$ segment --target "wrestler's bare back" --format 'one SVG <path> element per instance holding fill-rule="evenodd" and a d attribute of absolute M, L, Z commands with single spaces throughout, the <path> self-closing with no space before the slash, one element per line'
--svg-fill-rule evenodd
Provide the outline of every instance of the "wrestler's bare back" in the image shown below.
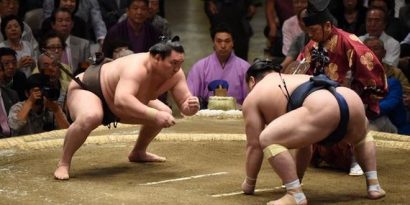
<path fill-rule="evenodd" d="M 268 75 L 255 86 L 248 96 L 244 103 L 244 109 L 254 109 L 253 112 L 259 112 L 262 122 L 267 125 L 275 120 L 275 124 L 274 133 L 285 135 L 293 134 L 298 128 L 304 131 L 297 133 L 307 137 L 309 131 L 313 135 L 323 135 L 324 132 L 330 133 L 337 127 L 340 117 L 339 107 L 335 98 L 328 90 L 319 90 L 309 95 L 304 102 L 303 107 L 305 108 L 300 112 L 295 112 L 290 115 L 284 115 L 287 111 L 288 98 L 284 95 L 287 94 L 282 79 L 284 79 L 287 89 L 290 94 L 301 84 L 309 80 L 311 76 L 305 75 L 286 75 L 282 74 L 282 78 L 276 72 Z M 348 126 L 348 136 L 352 133 L 365 132 L 364 108 L 360 99 L 352 90 L 342 87 L 338 87 L 336 91 L 343 95 L 349 106 L 350 119 Z M 251 103 L 254 106 L 246 106 Z M 288 133 L 286 128 L 289 128 Z M 364 126 L 357 126 L 360 124 Z"/>

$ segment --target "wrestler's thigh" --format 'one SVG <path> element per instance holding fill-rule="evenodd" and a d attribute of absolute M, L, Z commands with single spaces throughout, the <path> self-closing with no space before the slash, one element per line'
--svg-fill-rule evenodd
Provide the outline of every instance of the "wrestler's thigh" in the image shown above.
<path fill-rule="evenodd" d="M 343 95 L 347 102 L 349 107 L 349 121 L 346 135 L 344 139 L 346 141 L 354 144 L 357 142 L 361 141 L 366 134 L 367 133 L 368 125 L 368 121 L 366 117 L 365 109 L 362 101 L 360 97 L 353 91 L 349 89 L 343 87 L 339 87 L 337 90 L 339 93 Z"/>
<path fill-rule="evenodd" d="M 291 149 L 304 147 L 306 146 L 322 140 L 330 134 L 334 130 L 338 123 L 339 118 L 331 118 L 327 117 L 331 113 L 325 114 L 330 111 L 325 110 L 320 111 L 313 111 L 301 106 L 300 108 L 294 110 L 281 116 L 268 124 L 260 135 L 260 140 L 263 147 L 272 144 L 281 144 Z"/>
<path fill-rule="evenodd" d="M 81 89 L 71 89 L 67 97 L 67 105 L 70 115 L 73 120 L 77 120 L 78 118 L 82 118 L 83 120 L 88 121 L 92 120 L 98 122 L 102 122 L 103 112 L 102 104 L 100 98 L 94 94 L 88 91 Z"/>
<path fill-rule="evenodd" d="M 169 107 L 169 106 L 157 99 L 156 100 L 152 100 L 148 102 L 148 106 L 154 108 L 158 110 L 164 111 L 169 113 L 172 114 L 172 110 Z"/>

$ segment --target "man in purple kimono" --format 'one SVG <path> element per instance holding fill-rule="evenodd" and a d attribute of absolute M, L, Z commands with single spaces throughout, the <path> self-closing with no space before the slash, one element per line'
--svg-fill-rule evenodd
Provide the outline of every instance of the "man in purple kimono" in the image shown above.
<path fill-rule="evenodd" d="M 214 52 L 210 55 L 200 60 L 194 64 L 189 73 L 187 79 L 189 88 L 192 94 L 200 99 L 201 103 L 201 109 L 207 109 L 208 98 L 213 95 L 213 91 L 208 89 L 209 84 L 216 80 L 220 80 L 228 82 L 228 90 L 227 95 L 235 98 L 239 109 L 247 94 L 247 90 L 245 78 L 246 71 L 250 67 L 249 63 L 236 56 L 233 50 L 234 44 L 232 36 L 232 33 L 229 28 L 225 27 L 223 24 L 210 31 L 214 46 Z"/>

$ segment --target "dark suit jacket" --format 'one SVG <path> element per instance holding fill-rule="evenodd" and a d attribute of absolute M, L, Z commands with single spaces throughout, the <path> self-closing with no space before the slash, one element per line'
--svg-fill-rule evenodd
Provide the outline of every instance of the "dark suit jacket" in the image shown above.
<path fill-rule="evenodd" d="M 15 75 L 14 75 L 12 84 L 7 86 L 9 88 L 17 92 L 19 100 L 19 101 L 23 101 L 27 99 L 27 98 L 25 94 L 26 84 L 27 79 L 24 73 L 20 71 L 16 71 Z"/>
<path fill-rule="evenodd" d="M 1 92 L 1 96 L 3 103 L 4 104 L 7 115 L 9 114 L 10 109 L 13 105 L 19 101 L 19 100 L 17 92 L 9 88 L 2 86 L 0 86 Z M 4 137 L 1 131 L 0 132 L 0 138 Z"/>
<path fill-rule="evenodd" d="M 71 34 L 75 36 L 90 40 L 91 38 L 92 40 L 92 36 L 90 36 L 89 32 L 85 32 L 87 31 L 87 26 L 85 21 L 79 17 L 77 16 L 73 16 L 73 27 L 71 31 Z M 52 25 L 51 18 L 49 17 L 42 22 L 41 31 L 41 33 L 45 34 L 49 31 L 52 30 Z"/>
<path fill-rule="evenodd" d="M 120 0 L 120 6 L 118 6 L 115 0 L 98 0 L 103 20 L 105 23 L 108 31 L 113 25 L 117 23 L 119 18 L 126 12 L 127 4 L 127 0 Z"/>
<path fill-rule="evenodd" d="M 78 37 L 71 35 L 70 38 L 70 45 L 69 45 L 71 52 L 71 56 L 73 69 L 73 73 L 78 73 L 78 68 L 80 63 L 85 62 L 87 61 L 91 54 L 90 53 L 90 43 L 88 40 Z"/>
<path fill-rule="evenodd" d="M 104 41 L 103 45 L 102 50 L 105 56 L 111 58 L 116 45 L 120 41 L 124 41 L 129 43 L 129 47 L 134 53 L 147 52 L 151 46 L 159 42 L 160 31 L 158 31 L 150 22 L 145 22 L 143 26 L 142 31 L 139 35 L 141 35 L 136 43 L 139 48 L 136 48 L 136 45 L 133 45 L 131 38 L 134 38 L 134 36 L 128 36 L 133 31 L 129 31 L 129 26 L 127 26 L 128 19 L 125 20 L 117 24 L 110 29 Z"/>

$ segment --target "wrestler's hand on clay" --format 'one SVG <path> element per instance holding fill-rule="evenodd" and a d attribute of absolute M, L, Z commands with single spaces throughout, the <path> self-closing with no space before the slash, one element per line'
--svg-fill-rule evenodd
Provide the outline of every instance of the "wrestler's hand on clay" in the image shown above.
<path fill-rule="evenodd" d="M 163 111 L 158 111 L 158 112 L 155 117 L 155 121 L 158 126 L 163 127 L 167 128 L 172 126 L 175 125 L 175 119 L 172 115 L 167 112 Z"/>

